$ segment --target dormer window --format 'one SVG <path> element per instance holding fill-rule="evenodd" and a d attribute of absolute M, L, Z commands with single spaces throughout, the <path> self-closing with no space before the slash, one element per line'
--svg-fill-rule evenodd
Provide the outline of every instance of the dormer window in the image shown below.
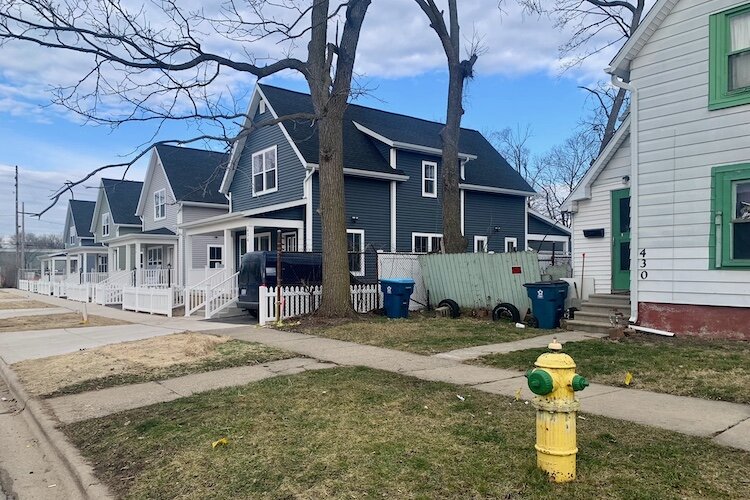
<path fill-rule="evenodd" d="M 422 197 L 430 197 L 437 198 L 437 162 L 422 161 Z"/>
<path fill-rule="evenodd" d="M 253 185 L 253 195 L 257 196 L 277 191 L 277 148 L 275 146 L 255 153 L 252 157 L 252 167 L 253 175 L 252 179 Z"/>
<path fill-rule="evenodd" d="M 166 191 L 164 188 L 154 192 L 154 220 L 162 220 L 166 218 Z"/>
<path fill-rule="evenodd" d="M 106 213 L 102 214 L 101 222 L 102 226 L 102 236 L 106 236 L 105 237 L 110 235 L 110 215 L 109 213 Z"/>

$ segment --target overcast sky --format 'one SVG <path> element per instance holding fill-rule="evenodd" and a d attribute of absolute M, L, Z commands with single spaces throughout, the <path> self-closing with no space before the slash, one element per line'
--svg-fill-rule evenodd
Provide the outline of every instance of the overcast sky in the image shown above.
<path fill-rule="evenodd" d="M 49 195 L 67 179 L 73 179 L 96 166 L 118 162 L 153 139 L 153 126 L 130 124 L 116 130 L 86 124 L 69 112 L 49 105 L 52 86 L 74 83 L 91 64 L 80 55 L 15 43 L 0 48 L 0 235 L 13 233 L 13 165 L 20 166 L 20 194 L 28 212 L 40 211 L 48 202 Z M 485 132 L 528 123 L 533 127 L 532 151 L 540 153 L 565 138 L 583 117 L 586 96 L 577 86 L 605 78 L 603 71 L 614 54 L 611 49 L 586 60 L 581 66 L 561 73 L 557 47 L 569 36 L 557 30 L 549 19 L 525 16 L 514 0 L 504 1 L 500 10 L 497 0 L 472 0 L 459 3 L 462 33 L 466 39 L 478 33 L 486 50 L 477 61 L 476 76 L 467 89 L 463 125 Z M 415 3 L 407 0 L 375 0 L 368 12 L 357 56 L 358 82 L 370 91 L 356 102 L 429 119 L 442 120 L 445 112 L 446 84 L 445 61 L 440 44 Z M 39 220 L 27 220 L 27 232 L 61 232 L 67 203 L 62 203 Z M 237 96 L 248 97 L 254 83 L 247 75 L 226 73 L 219 83 Z M 263 80 L 267 83 L 305 91 L 305 82 L 293 75 L 281 75 Z M 196 134 L 185 125 L 171 125 L 157 132 L 156 139 L 172 139 Z M 95 199 L 98 180 L 91 180 L 75 190 L 76 199 Z M 215 43 L 218 50 L 236 53 L 237 47 L 209 37 L 206 43 Z M 140 162 L 126 176 L 131 179 L 142 180 L 145 162 Z M 256 49 L 273 57 L 280 48 L 269 43 Z M 109 102 L 114 113 L 121 109 L 116 102 Z M 122 171 L 109 171 L 107 177 L 122 175 Z M 198 5 L 197 1 L 189 0 L 178 5 Z"/>

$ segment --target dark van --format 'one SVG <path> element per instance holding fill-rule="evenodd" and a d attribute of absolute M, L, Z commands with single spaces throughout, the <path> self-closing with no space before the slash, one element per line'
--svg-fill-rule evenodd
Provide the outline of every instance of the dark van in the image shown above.
<path fill-rule="evenodd" d="M 277 252 L 268 251 L 248 252 L 242 256 L 238 278 L 239 294 L 238 307 L 248 310 L 252 315 L 257 315 L 259 298 L 259 286 L 275 287 L 277 282 L 276 272 L 277 260 Z M 290 253 L 282 253 L 282 285 L 300 286 L 319 285 L 322 281 L 322 255 L 318 253 Z"/>

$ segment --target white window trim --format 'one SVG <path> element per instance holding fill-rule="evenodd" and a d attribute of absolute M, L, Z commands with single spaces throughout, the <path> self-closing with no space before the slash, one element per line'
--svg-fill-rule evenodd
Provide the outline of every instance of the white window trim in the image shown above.
<path fill-rule="evenodd" d="M 251 155 L 251 187 L 253 191 L 253 197 L 260 196 L 278 191 L 278 156 L 277 147 L 275 144 L 274 146 L 255 152 Z M 256 174 L 253 170 L 253 158 L 259 155 L 263 158 L 265 153 L 272 150 L 274 151 L 275 161 L 275 170 L 274 168 L 275 179 L 274 188 L 264 190 L 256 192 L 254 178 Z M 263 172 L 264 186 L 265 184 L 265 162 L 264 162 L 262 174 Z"/>
<path fill-rule="evenodd" d="M 151 258 L 153 251 L 154 257 L 158 252 L 159 256 L 158 262 L 159 261 L 158 267 L 154 267 L 157 269 L 163 268 L 164 264 L 164 252 L 162 246 L 156 246 L 152 247 L 148 247 L 146 250 L 146 267 L 152 269 L 152 262 L 156 265 L 156 259 Z"/>
<path fill-rule="evenodd" d="M 287 248 L 284 248 L 284 251 L 289 252 L 297 252 L 298 250 L 299 238 L 297 231 L 289 231 L 287 232 L 282 232 L 281 236 L 282 240 L 282 246 L 286 247 L 286 237 L 289 236 L 294 236 L 295 238 L 295 245 L 294 249 L 291 250 Z"/>
<path fill-rule="evenodd" d="M 514 237 L 505 237 L 504 240 L 504 252 L 508 252 L 508 244 L 509 242 L 513 242 L 514 247 L 516 252 L 517 250 L 518 252 L 518 239 Z"/>
<path fill-rule="evenodd" d="M 211 257 L 211 251 L 210 253 L 211 248 L 221 248 L 221 258 L 218 262 L 218 266 L 213 269 L 220 269 L 226 267 L 224 264 L 225 253 L 224 252 L 224 245 L 214 244 L 207 244 L 207 265 L 206 263 L 207 268 L 211 268 L 210 265 L 212 260 Z M 213 259 L 214 261 L 217 259 Z"/>
<path fill-rule="evenodd" d="M 478 246 L 480 242 L 484 242 L 484 252 L 481 253 L 486 253 L 489 251 L 488 246 L 488 237 L 486 236 L 475 235 L 474 238 L 474 251 L 475 253 L 479 253 Z"/>
<path fill-rule="evenodd" d="M 427 161 L 422 161 L 422 184 L 421 188 L 423 197 L 437 198 L 438 182 L 438 166 L 437 162 Z M 428 192 L 425 189 L 425 181 L 428 180 L 426 177 L 426 166 L 434 166 L 434 179 L 429 179 L 434 182 L 434 193 Z"/>
<path fill-rule="evenodd" d="M 443 239 L 443 233 L 428 233 L 412 232 L 412 253 L 417 253 L 415 247 L 415 243 L 416 237 L 428 237 L 428 253 L 433 252 L 432 243 L 432 239 L 437 237 Z"/>
<path fill-rule="evenodd" d="M 109 268 L 108 255 L 98 255 L 96 261 L 96 272 L 101 273 L 107 273 Z"/>
<path fill-rule="evenodd" d="M 259 109 L 258 107 L 259 114 L 263 114 L 266 113 L 267 109 L 266 108 L 266 102 L 262 99 L 260 99 L 259 104 Z"/>
<path fill-rule="evenodd" d="M 102 236 L 105 237 L 110 235 L 110 219 L 111 221 L 110 213 L 103 213 L 102 216 Z M 106 218 L 106 222 L 105 224 L 105 220 Z M 105 233 L 105 229 L 106 227 L 106 231 Z"/>
<path fill-rule="evenodd" d="M 254 251 L 261 251 L 259 246 L 261 245 L 257 244 L 258 240 L 268 238 L 269 243 L 268 245 L 269 251 L 273 251 L 272 245 L 272 241 L 271 232 L 266 232 L 262 233 L 254 233 Z"/>
<path fill-rule="evenodd" d="M 154 221 L 158 221 L 166 219 L 166 188 L 161 188 L 163 189 L 158 190 L 153 193 L 154 201 Z M 157 216 L 157 211 L 159 206 L 162 206 L 157 204 L 157 197 L 160 193 L 163 194 L 163 200 L 164 212 L 163 210 L 164 215 L 160 217 Z"/>
<path fill-rule="evenodd" d="M 347 229 L 347 235 L 352 234 L 360 234 L 360 247 L 359 251 L 360 261 L 360 267 L 361 271 L 355 272 L 350 271 L 353 276 L 364 276 L 366 271 L 365 266 L 365 257 L 364 253 L 365 243 L 365 230 L 361 229 Z"/>

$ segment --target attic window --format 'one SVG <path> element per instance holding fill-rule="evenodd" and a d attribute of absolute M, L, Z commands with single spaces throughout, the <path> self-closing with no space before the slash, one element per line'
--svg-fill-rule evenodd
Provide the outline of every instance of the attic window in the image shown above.
<path fill-rule="evenodd" d="M 276 146 L 254 153 L 252 157 L 252 171 L 253 195 L 257 196 L 268 193 L 277 191 L 277 153 Z"/>
<path fill-rule="evenodd" d="M 154 192 L 154 220 L 162 220 L 166 218 L 166 191 L 164 188 Z"/>
<path fill-rule="evenodd" d="M 422 161 L 422 197 L 430 197 L 437 198 L 437 162 Z"/>
<path fill-rule="evenodd" d="M 750 3 L 711 16 L 709 26 L 709 109 L 718 109 L 750 103 Z"/>
<path fill-rule="evenodd" d="M 109 213 L 105 213 L 103 214 L 102 215 L 102 236 L 109 236 L 110 234 L 110 215 Z"/>
<path fill-rule="evenodd" d="M 76 242 L 75 226 L 70 226 L 69 231 L 69 243 L 70 245 L 74 245 Z"/>
<path fill-rule="evenodd" d="M 259 103 L 258 112 L 258 114 L 262 115 L 262 114 L 266 113 L 267 109 L 266 108 L 266 104 L 264 100 L 262 98 Z"/>

